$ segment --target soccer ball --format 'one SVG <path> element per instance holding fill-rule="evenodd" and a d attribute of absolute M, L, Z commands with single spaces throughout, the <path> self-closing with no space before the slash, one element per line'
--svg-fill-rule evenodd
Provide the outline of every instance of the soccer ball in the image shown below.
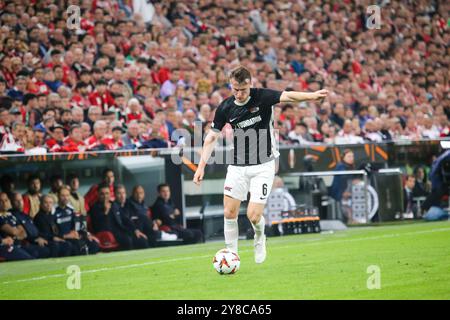
<path fill-rule="evenodd" d="M 215 255 L 213 259 L 213 265 L 216 271 L 220 274 L 232 274 L 236 273 L 239 269 L 240 265 L 240 259 L 237 253 L 229 249 L 220 249 Z"/>

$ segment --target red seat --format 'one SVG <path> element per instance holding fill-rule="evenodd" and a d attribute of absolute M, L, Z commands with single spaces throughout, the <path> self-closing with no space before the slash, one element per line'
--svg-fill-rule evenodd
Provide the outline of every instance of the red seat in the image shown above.
<path fill-rule="evenodd" d="M 86 217 L 87 228 L 89 232 L 95 236 L 98 240 L 100 249 L 106 252 L 111 251 L 118 250 L 120 245 L 119 244 L 112 233 L 108 231 L 105 231 L 99 232 L 95 234 L 92 232 L 92 222 L 89 213 Z"/>
<path fill-rule="evenodd" d="M 92 223 L 91 218 L 89 214 L 87 214 L 86 217 L 87 230 L 91 233 L 92 233 Z"/>
<path fill-rule="evenodd" d="M 148 209 L 147 214 L 148 218 L 153 219 L 153 215 L 152 210 L 149 206 Z"/>
<path fill-rule="evenodd" d="M 160 225 L 159 228 L 160 231 L 169 232 L 171 231 L 171 228 L 168 226 L 164 225 Z M 147 214 L 150 219 L 153 219 L 153 214 L 151 209 L 149 206 Z"/>
<path fill-rule="evenodd" d="M 169 232 L 171 231 L 171 228 L 170 227 L 165 225 L 161 225 L 160 227 L 159 225 L 159 229 L 160 231 Z"/>
<path fill-rule="evenodd" d="M 95 234 L 95 237 L 100 241 L 99 246 L 102 251 L 113 251 L 119 249 L 119 244 L 112 233 L 108 231 L 103 231 Z"/>

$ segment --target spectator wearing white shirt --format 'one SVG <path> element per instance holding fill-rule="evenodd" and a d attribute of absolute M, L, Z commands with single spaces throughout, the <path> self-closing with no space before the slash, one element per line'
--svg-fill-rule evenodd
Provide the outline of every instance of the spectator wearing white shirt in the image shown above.
<path fill-rule="evenodd" d="M 429 139 L 437 139 L 440 137 L 440 133 L 438 129 L 433 123 L 433 119 L 427 115 L 425 115 L 424 119 L 424 123 L 423 127 L 421 131 L 422 138 Z"/>
<path fill-rule="evenodd" d="M 374 121 L 370 119 L 367 119 L 364 126 L 365 135 L 365 139 L 370 141 L 373 142 L 382 142 L 383 140 L 381 134 L 376 129 L 376 125 Z"/>
<path fill-rule="evenodd" d="M 288 137 L 295 143 L 297 143 L 301 145 L 309 145 L 313 143 L 314 141 L 312 137 L 308 132 L 308 129 L 305 123 L 301 122 L 300 122 L 295 125 L 294 131 L 289 132 Z"/>
<path fill-rule="evenodd" d="M 364 142 L 363 138 L 354 134 L 353 128 L 353 124 L 351 120 L 347 119 L 344 123 L 342 130 L 340 130 L 338 134 L 335 138 L 335 143 L 338 144 L 353 144 L 364 143 Z"/>
<path fill-rule="evenodd" d="M 2 138 L 0 145 L 0 152 L 24 152 L 25 150 L 22 142 L 25 132 L 25 125 L 20 122 L 13 122 L 11 126 L 11 133 L 5 133 Z"/>

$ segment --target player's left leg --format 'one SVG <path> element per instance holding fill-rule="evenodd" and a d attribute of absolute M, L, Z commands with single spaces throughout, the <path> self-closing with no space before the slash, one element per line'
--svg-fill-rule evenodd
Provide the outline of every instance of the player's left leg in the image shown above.
<path fill-rule="evenodd" d="M 257 203 L 253 202 L 249 202 L 247 210 L 247 216 L 250 221 L 255 232 L 254 240 L 255 252 L 255 263 L 261 263 L 265 261 L 266 255 L 266 236 L 264 232 L 265 226 L 265 219 L 263 215 L 265 204 Z"/>
<path fill-rule="evenodd" d="M 275 174 L 275 161 L 271 161 L 263 164 L 250 167 L 248 170 L 251 176 L 250 185 L 250 199 L 247 211 L 247 215 L 252 224 L 252 226 L 255 232 L 254 244 L 255 248 L 255 262 L 260 263 L 264 262 L 266 255 L 266 237 L 264 231 L 265 227 L 264 210 L 267 199 L 271 191 Z"/>

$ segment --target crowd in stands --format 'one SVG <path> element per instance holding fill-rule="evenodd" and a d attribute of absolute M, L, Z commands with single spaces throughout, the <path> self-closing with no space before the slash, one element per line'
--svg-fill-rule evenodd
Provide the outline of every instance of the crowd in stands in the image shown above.
<path fill-rule="evenodd" d="M 50 176 L 50 191 L 44 195 L 42 191 L 42 181 L 38 175 L 30 175 L 27 181 L 27 191 L 23 194 L 16 191 L 14 181 L 10 175 L 3 175 L 0 180 L 0 261 L 69 256 L 87 254 L 94 254 L 100 251 L 142 249 L 162 245 L 199 243 L 204 240 L 201 230 L 183 228 L 180 211 L 171 200 L 170 186 L 165 183 L 158 186 L 158 197 L 150 208 L 145 202 L 145 188 L 140 185 L 134 186 L 129 197 L 124 185 L 116 183 L 113 170 L 104 169 L 102 182 L 93 185 L 85 195 L 80 194 L 79 189 L 80 184 L 79 177 L 74 174 L 67 175 L 65 182 L 60 175 Z"/>
<path fill-rule="evenodd" d="M 81 152 L 87 150 L 108 150 L 167 147 L 179 143 L 170 139 L 174 130 L 183 128 L 192 133 L 197 125 L 203 132 L 209 129 L 215 110 L 222 100 L 231 95 L 227 75 L 230 70 L 240 64 L 252 70 L 254 87 L 268 87 L 281 90 L 313 91 L 323 87 L 330 91 L 329 98 L 319 103 L 284 104 L 276 106 L 274 122 L 282 144 L 309 144 L 318 142 L 342 144 L 403 139 L 435 139 L 449 135 L 450 100 L 449 83 L 449 3 L 444 1 L 380 1 L 380 29 L 367 28 L 369 1 L 304 1 L 206 0 L 190 1 L 124 0 L 22 1 L 0 1 L 0 152 L 16 152 L 34 154 L 50 152 Z M 79 25 L 72 27 L 76 20 L 66 11 L 69 3 L 80 7 Z M 223 134 L 230 134 L 230 127 L 225 127 Z"/>

